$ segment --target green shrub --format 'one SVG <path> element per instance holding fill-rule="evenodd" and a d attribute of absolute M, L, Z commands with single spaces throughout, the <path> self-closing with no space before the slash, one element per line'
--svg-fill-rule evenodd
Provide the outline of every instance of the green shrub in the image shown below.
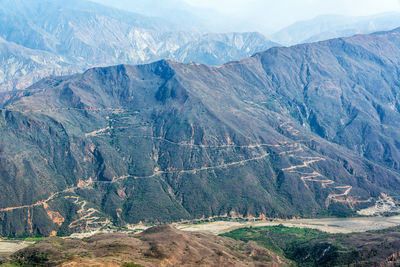
<path fill-rule="evenodd" d="M 131 262 L 127 263 L 125 263 L 121 266 L 124 267 L 145 267 L 142 265 Z"/>

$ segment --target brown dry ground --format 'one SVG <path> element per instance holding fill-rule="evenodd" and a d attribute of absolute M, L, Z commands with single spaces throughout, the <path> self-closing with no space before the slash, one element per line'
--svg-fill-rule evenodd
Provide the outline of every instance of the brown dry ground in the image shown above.
<path fill-rule="evenodd" d="M 316 229 L 325 232 L 334 234 L 341 233 L 354 233 L 385 229 L 398 226 L 400 225 L 400 215 L 392 216 L 361 217 L 339 218 L 328 218 L 306 219 L 277 220 L 269 221 L 246 221 L 242 222 L 236 221 L 219 221 L 193 224 L 175 223 L 175 227 L 183 231 L 195 232 L 199 232 L 216 235 L 226 233 L 238 229 L 248 227 L 258 227 L 282 225 L 289 227 L 306 228 Z"/>
<path fill-rule="evenodd" d="M 184 232 L 170 226 L 156 226 L 136 235 L 119 233 L 109 234 L 99 234 L 82 240 L 78 239 L 49 238 L 29 247 L 19 251 L 12 256 L 10 260 L 27 265 L 54 266 L 63 266 L 67 267 L 78 266 L 122 266 L 127 263 L 133 263 L 145 266 L 284 266 L 288 263 L 271 252 L 253 242 L 246 243 L 222 237 L 201 233 Z"/>

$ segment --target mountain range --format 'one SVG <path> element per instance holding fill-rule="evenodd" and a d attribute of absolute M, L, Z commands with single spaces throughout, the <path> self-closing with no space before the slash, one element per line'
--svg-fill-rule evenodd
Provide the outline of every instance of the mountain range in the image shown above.
<path fill-rule="evenodd" d="M 262 51 L 277 45 L 258 33 L 245 33 L 211 34 L 199 31 L 185 29 L 174 23 L 161 19 L 110 8 L 91 2 L 78 0 L 68 1 L 32 0 L 34 1 L 20 0 L 15 1 L 3 0 L 0 6 L 0 40 L 1 46 L 0 91 L 23 89 L 42 78 L 52 75 L 72 74 L 78 71 L 83 71 L 90 67 L 114 65 L 123 63 L 134 64 L 150 62 L 165 58 L 185 62 L 195 61 L 201 63 L 216 65 L 250 56 L 256 52 Z"/>
<path fill-rule="evenodd" d="M 319 41 L 341 37 L 349 37 L 356 34 L 367 34 L 379 31 L 386 31 L 391 30 L 400 26 L 400 13 L 396 12 L 386 13 L 369 16 L 354 17 L 350 16 L 334 15 L 321 15 L 313 19 L 293 23 L 292 25 L 288 26 L 269 36 L 271 39 L 284 45 L 292 45 Z"/>
<path fill-rule="evenodd" d="M 385 195 L 397 201 L 400 187 L 400 98 L 399 82 L 400 50 L 400 29 L 391 31 L 287 47 L 275 47 L 248 58 L 213 67 L 194 63 L 185 64 L 167 60 L 136 66 L 124 65 L 92 68 L 81 74 L 47 78 L 25 89 L 0 93 L 0 231 L 3 236 L 16 236 L 27 234 L 53 235 L 140 223 L 158 223 L 217 216 L 259 218 L 277 217 L 281 218 L 354 214 L 356 210 L 372 206 Z"/>

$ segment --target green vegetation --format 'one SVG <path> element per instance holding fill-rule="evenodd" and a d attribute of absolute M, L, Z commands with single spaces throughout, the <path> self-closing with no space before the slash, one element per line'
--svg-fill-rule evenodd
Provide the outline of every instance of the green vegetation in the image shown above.
<path fill-rule="evenodd" d="M 17 267 L 22 266 L 16 263 L 1 263 L 0 267 L 1 266 L 2 267 Z"/>
<path fill-rule="evenodd" d="M 293 261 L 298 266 L 376 266 L 390 258 L 391 255 L 399 250 L 399 246 L 397 241 L 400 235 L 399 228 L 395 228 L 384 230 L 364 233 L 344 234 L 331 234 L 322 232 L 318 230 L 301 228 L 290 228 L 282 225 L 257 228 L 242 228 L 222 235 L 234 239 L 246 242 L 253 241 L 285 258 Z"/>
<path fill-rule="evenodd" d="M 13 260 L 11 263 L 16 265 L 17 266 L 46 266 L 50 265 L 49 263 L 49 259 L 50 255 L 47 253 L 41 253 L 43 252 L 38 253 L 37 254 L 35 250 L 31 250 L 30 252 L 25 255 L 21 257 L 16 257 L 15 255 L 19 254 L 18 253 L 13 255 Z"/>
<path fill-rule="evenodd" d="M 124 267 L 145 267 L 142 265 L 130 262 L 129 263 L 125 263 L 121 266 Z"/>
<path fill-rule="evenodd" d="M 317 230 L 305 228 L 292 228 L 286 227 L 282 225 L 275 226 L 258 228 L 249 227 L 251 228 L 244 228 L 233 231 L 229 233 L 223 235 L 232 238 L 236 240 L 241 240 L 246 242 L 251 241 L 255 241 L 266 248 L 282 256 L 286 256 L 289 246 L 296 244 L 300 244 L 308 242 L 310 240 L 315 239 L 326 240 L 329 235 L 323 232 Z"/>
<path fill-rule="evenodd" d="M 42 240 L 46 237 L 44 237 L 40 235 L 33 235 L 31 236 L 27 234 L 22 235 L 17 237 L 9 236 L 5 239 L 9 240 L 22 241 L 37 242 Z"/>

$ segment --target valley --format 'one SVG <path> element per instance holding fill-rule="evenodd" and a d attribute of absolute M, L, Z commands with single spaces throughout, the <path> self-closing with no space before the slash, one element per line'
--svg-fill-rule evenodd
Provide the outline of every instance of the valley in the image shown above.
<path fill-rule="evenodd" d="M 388 265 L 397 263 L 400 216 L 391 217 L 303 219 L 264 221 L 216 221 L 209 223 L 162 225 L 164 226 L 137 226 L 139 231 L 115 232 L 94 232 L 90 234 L 75 234 L 65 238 L 54 237 L 42 239 L 36 242 L 24 241 L 0 241 L 0 263 L 19 265 L 51 264 L 59 266 L 127 266 L 129 262 L 146 266 L 167 266 L 176 264 L 206 266 L 257 266 L 261 264 L 265 266 L 341 266 L 355 262 L 364 266 Z"/>
<path fill-rule="evenodd" d="M 390 199 L 383 204 L 394 208 L 370 209 L 368 215 L 395 211 L 399 200 L 400 176 L 398 170 L 400 155 L 396 145 L 399 115 L 396 109 L 385 109 L 386 104 L 398 101 L 393 74 L 393 61 L 386 61 L 386 55 L 364 44 L 379 41 L 391 53 L 398 41 L 397 30 L 390 32 L 285 48 L 273 48 L 250 58 L 213 67 L 162 60 L 150 64 L 133 66 L 125 65 L 90 69 L 80 74 L 45 79 L 24 90 L 0 93 L 0 134 L 5 137 L 0 141 L 0 185 L 0 229 L 3 236 L 70 234 L 126 225 L 168 223 L 226 215 L 235 217 L 276 218 L 353 216 L 380 203 L 383 193 Z M 352 52 L 366 49 L 375 57 L 359 58 L 366 63 L 356 73 L 364 73 L 371 79 L 377 67 L 388 75 L 379 94 L 373 90 L 374 83 L 359 80 L 351 68 L 339 63 L 343 61 L 353 67 Z M 342 111 L 341 116 L 319 104 L 324 101 Z M 312 65 L 316 52 L 323 65 Z M 361 93 L 368 92 L 369 99 L 361 98 Z M 340 81 L 330 75 L 333 70 Z"/>
<path fill-rule="evenodd" d="M 260 144 L 238 145 L 231 142 L 224 145 L 200 145 L 182 142 L 174 142 L 162 137 L 140 136 L 135 136 L 135 138 L 142 138 L 167 143 L 175 146 L 182 147 L 209 149 L 224 149 L 228 148 L 245 149 L 261 149 L 262 154 L 251 158 L 235 161 L 213 166 L 203 166 L 199 168 L 177 170 L 177 169 L 163 171 L 156 167 L 154 172 L 146 176 L 123 175 L 106 181 L 94 181 L 91 177 L 87 180 L 80 180 L 76 186 L 69 187 L 61 191 L 52 193 L 48 198 L 36 202 L 32 204 L 10 207 L 0 208 L 0 212 L 4 213 L 19 210 L 25 210 L 28 214 L 27 218 L 31 218 L 30 213 L 31 208 L 36 207 L 43 206 L 48 213 L 49 203 L 56 199 L 62 198 L 73 203 L 79 207 L 77 219 L 69 223 L 68 229 L 80 229 L 84 231 L 98 231 L 107 227 L 113 227 L 112 223 L 108 218 L 99 218 L 100 211 L 92 207 L 90 208 L 86 207 L 88 202 L 76 194 L 76 190 L 89 190 L 93 189 L 94 185 L 120 183 L 125 180 L 134 179 L 149 179 L 161 177 L 164 175 L 177 174 L 181 175 L 186 173 L 191 174 L 195 174 L 199 172 L 220 169 L 224 169 L 246 164 L 253 161 L 259 161 L 271 155 L 262 150 L 266 147 L 272 147 L 281 151 L 277 154 L 297 158 L 300 162 L 304 161 L 299 165 L 294 165 L 281 170 L 301 175 L 304 185 L 308 187 L 307 182 L 313 182 L 322 183 L 322 188 L 334 184 L 334 180 L 324 179 L 324 176 L 311 168 L 310 165 L 317 162 L 324 161 L 326 158 L 316 157 L 312 157 L 296 156 L 296 152 L 302 152 L 304 145 L 300 143 L 278 142 L 275 144 Z M 333 188 L 341 190 L 345 189 L 344 193 L 331 194 L 327 197 L 326 202 L 328 207 L 330 201 L 337 202 L 342 201 L 350 193 L 352 186 L 338 186 Z M 104 135 L 110 135 L 110 132 L 124 127 L 107 126 L 107 127 L 97 130 L 85 134 L 85 137 L 94 137 Z M 92 112 L 109 112 L 123 116 L 125 111 L 117 109 L 110 109 L 104 110 L 91 108 L 89 109 L 78 109 L 79 111 Z M 64 109 L 51 109 L 47 110 L 25 110 L 20 112 L 27 113 L 33 112 L 38 113 L 61 112 Z M 64 217 L 57 213 L 62 219 L 59 226 L 64 222 Z M 308 169 L 314 172 L 309 173 L 300 171 L 307 171 Z M 231 229 L 228 222 L 226 228 Z M 255 222 L 254 226 L 259 225 Z M 12 110 L 3 110 L 7 112 Z M 370 199 L 365 202 L 371 202 Z"/>
<path fill-rule="evenodd" d="M 327 1 L 230 1 L 164 0 L 0 0 L 0 266 L 123 267 L 183 266 L 226 267 L 323 267 L 340 266 L 391 267 L 400 266 L 400 3 L 366 3 Z"/>
<path fill-rule="evenodd" d="M 329 233 L 336 234 L 342 233 L 342 234 L 366 232 L 370 231 L 387 229 L 393 227 L 400 226 L 400 216 L 396 215 L 397 216 L 377 217 L 365 217 L 343 218 L 296 219 L 282 220 L 272 219 L 268 221 L 264 220 L 251 220 L 251 219 L 243 221 L 221 221 L 198 223 L 200 224 L 180 223 L 174 224 L 174 226 L 183 231 L 200 232 L 217 235 L 226 233 L 237 229 L 253 227 L 275 226 L 282 225 L 287 227 L 304 228 L 314 229 Z"/>

